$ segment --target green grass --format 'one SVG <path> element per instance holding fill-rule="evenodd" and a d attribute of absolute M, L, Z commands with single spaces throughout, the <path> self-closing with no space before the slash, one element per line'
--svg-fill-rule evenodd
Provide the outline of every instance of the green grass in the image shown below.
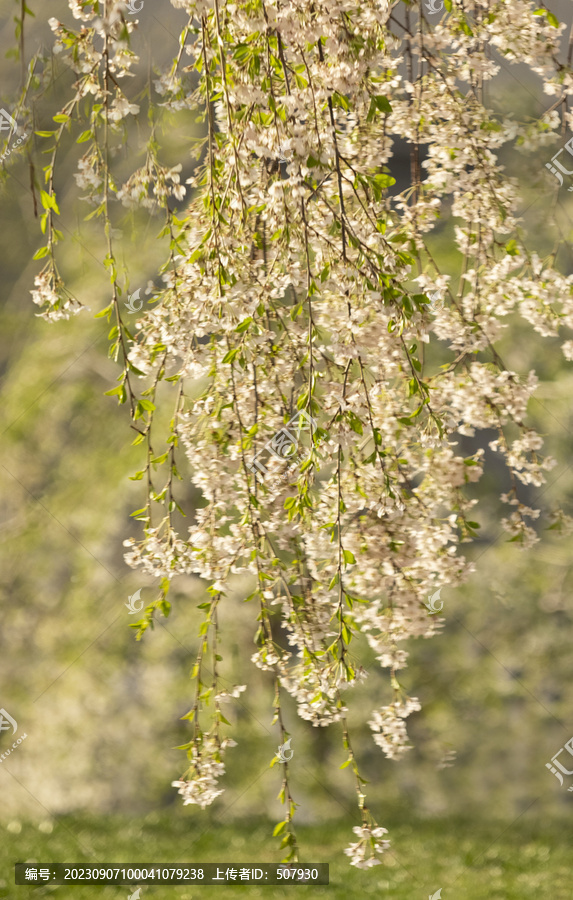
<path fill-rule="evenodd" d="M 227 886 L 198 887 L 184 886 L 142 886 L 141 900 L 147 897 L 183 900 L 240 897 L 292 898 L 309 896 L 345 900 L 363 896 L 396 900 L 424 900 L 441 888 L 443 900 L 569 900 L 573 897 L 570 856 L 570 823 L 536 821 L 533 812 L 513 823 L 451 820 L 447 819 L 405 820 L 391 828 L 392 849 L 385 856 L 385 863 L 364 872 L 350 867 L 342 849 L 353 839 L 349 824 L 337 822 L 297 829 L 303 861 L 330 863 L 330 885 L 321 887 Z M 221 863 L 280 862 L 279 840 L 271 838 L 272 824 L 257 820 L 224 825 L 195 813 L 184 819 L 162 813 L 137 820 L 123 817 L 93 818 L 64 817 L 55 821 L 52 833 L 44 833 L 32 824 L 0 826 L 0 898 L 39 898 L 50 895 L 77 900 L 126 900 L 132 890 L 127 886 L 14 886 L 14 861 L 39 863 L 171 863 L 216 862 Z"/>

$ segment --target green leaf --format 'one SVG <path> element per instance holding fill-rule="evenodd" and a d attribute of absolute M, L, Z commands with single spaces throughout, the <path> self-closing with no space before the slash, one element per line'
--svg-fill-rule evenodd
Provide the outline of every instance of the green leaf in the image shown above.
<path fill-rule="evenodd" d="M 392 108 L 387 96 L 383 95 L 376 95 L 371 98 L 371 102 L 374 102 L 376 109 L 381 112 L 388 114 L 392 112 Z"/>
<path fill-rule="evenodd" d="M 557 28 L 560 24 L 559 21 L 553 13 L 548 10 L 547 11 L 547 19 L 548 23 Z"/>
<path fill-rule="evenodd" d="M 48 246 L 44 246 L 37 250 L 33 257 L 33 260 L 37 260 L 43 258 L 49 254 L 49 248 Z"/>
<path fill-rule="evenodd" d="M 516 240 L 512 239 L 505 246 L 506 253 L 512 256 L 519 255 L 519 249 Z"/>
<path fill-rule="evenodd" d="M 94 318 L 101 318 L 107 316 L 109 319 L 109 315 L 110 315 L 112 310 L 113 304 L 110 303 L 109 305 L 95 315 Z"/>
<path fill-rule="evenodd" d="M 231 363 L 239 353 L 241 351 L 241 347 L 237 347 L 228 351 L 223 358 L 222 361 L 223 364 L 227 363 Z"/>
<path fill-rule="evenodd" d="M 349 423 L 353 431 L 359 435 L 363 435 L 363 426 L 361 421 L 356 414 L 350 411 L 347 415 Z"/>
<path fill-rule="evenodd" d="M 356 560 L 352 551 L 344 549 L 343 551 L 343 555 L 344 561 L 346 564 L 355 564 Z"/>
<path fill-rule="evenodd" d="M 334 91 L 331 98 L 332 104 L 335 107 L 339 107 L 348 112 L 350 109 L 350 105 L 347 97 L 344 95 L 336 91 Z"/>
<path fill-rule="evenodd" d="M 112 396 L 121 394 L 123 389 L 123 385 L 117 385 L 116 387 L 108 391 L 104 392 L 104 395 L 108 396 Z"/>
<path fill-rule="evenodd" d="M 473 32 L 465 18 L 461 15 L 460 21 L 460 25 L 461 29 L 467 36 L 471 37 L 473 36 Z"/>
<path fill-rule="evenodd" d="M 273 837 L 275 837 L 283 831 L 286 826 L 287 823 L 285 819 L 285 821 L 279 822 L 275 827 L 273 831 Z"/>

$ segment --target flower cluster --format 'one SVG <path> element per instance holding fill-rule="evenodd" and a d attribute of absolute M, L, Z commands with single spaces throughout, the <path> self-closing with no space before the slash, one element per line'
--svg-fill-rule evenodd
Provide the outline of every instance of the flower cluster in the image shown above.
<path fill-rule="evenodd" d="M 390 842 L 384 839 L 380 840 L 387 831 L 387 829 L 380 827 L 373 827 L 369 824 L 361 826 L 355 826 L 352 831 L 359 837 L 359 841 L 352 843 L 343 852 L 352 859 L 350 864 L 358 868 L 368 868 L 381 863 L 375 854 L 381 854 L 390 847 Z"/>
<path fill-rule="evenodd" d="M 374 733 L 374 741 L 383 751 L 388 759 L 397 759 L 404 755 L 406 751 L 410 749 L 404 719 L 412 713 L 421 709 L 420 703 L 417 698 L 407 698 L 405 703 L 399 700 L 374 712 L 372 718 L 368 723 Z"/>
<path fill-rule="evenodd" d="M 206 738 L 200 748 L 196 746 L 192 749 L 190 766 L 187 779 L 183 778 L 173 782 L 172 786 L 178 788 L 178 792 L 183 798 L 183 805 L 196 804 L 204 808 L 212 803 L 223 791 L 217 788 L 217 779 L 225 773 L 225 767 L 220 758 L 220 748 L 214 740 Z"/>
<path fill-rule="evenodd" d="M 34 281 L 35 289 L 31 292 L 34 303 L 41 307 L 47 307 L 39 315 L 48 320 L 56 321 L 62 319 L 68 319 L 82 310 L 82 305 L 66 291 L 60 279 L 50 268 L 46 268 L 36 276 Z"/>

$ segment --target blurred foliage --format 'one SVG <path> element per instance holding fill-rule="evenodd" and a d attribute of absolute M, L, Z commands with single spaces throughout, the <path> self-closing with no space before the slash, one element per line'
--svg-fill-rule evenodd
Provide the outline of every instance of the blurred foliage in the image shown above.
<path fill-rule="evenodd" d="M 402 811 L 395 831 L 393 849 L 384 855 L 382 864 L 368 871 L 350 869 L 341 850 L 348 838 L 347 826 L 329 820 L 317 827 L 298 827 L 305 862 L 329 862 L 329 886 L 297 886 L 296 897 L 321 897 L 342 900 L 355 896 L 390 897 L 394 900 L 410 900 L 434 895 L 441 887 L 443 899 L 487 900 L 536 900 L 540 897 L 567 900 L 571 897 L 569 851 L 566 822 L 547 823 L 540 835 L 535 814 L 513 824 L 511 828 L 494 820 L 479 822 L 466 818 L 415 819 L 409 811 Z M 267 845 L 272 823 L 258 819 L 242 820 L 231 827 L 207 815 L 203 819 L 196 809 L 193 823 L 153 812 L 140 823 L 124 817 L 102 819 L 64 817 L 51 832 L 49 825 L 41 824 L 41 830 L 14 820 L 0 841 L 0 898 L 22 897 L 26 887 L 12 887 L 15 860 L 36 864 L 64 860 L 76 863 L 148 863 L 160 859 L 166 863 L 261 863 L 261 847 Z M 182 900 L 226 900 L 237 897 L 237 886 L 143 886 L 141 895 Z M 91 900 L 95 894 L 103 900 L 125 897 L 132 891 L 129 887 L 77 885 L 32 888 L 34 898 L 51 897 Z M 292 897 L 293 887 L 244 885 L 248 897 L 282 898 Z"/>

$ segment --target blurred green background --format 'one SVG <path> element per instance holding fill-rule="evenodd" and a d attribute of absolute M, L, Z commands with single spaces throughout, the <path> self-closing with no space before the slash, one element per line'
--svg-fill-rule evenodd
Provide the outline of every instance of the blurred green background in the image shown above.
<path fill-rule="evenodd" d="M 60 252 L 61 267 L 74 294 L 89 308 L 72 320 L 50 325 L 37 316 L 29 292 L 40 264 L 30 261 L 41 240 L 30 191 L 30 159 L 14 152 L 4 164 L 1 199 L 2 304 L 0 310 L 1 455 L 0 460 L 0 702 L 28 738 L 0 767 L 0 897 L 32 896 L 32 889 L 12 886 L 14 861 L 186 861 L 280 861 L 281 855 L 270 831 L 281 817 L 279 771 L 268 766 L 280 740 L 272 721 L 272 684 L 252 663 L 255 610 L 242 602 L 250 584 L 239 578 L 220 612 L 223 645 L 228 648 L 221 671 L 228 684 L 249 683 L 249 690 L 224 708 L 238 746 L 226 752 L 225 792 L 207 812 L 183 806 L 170 783 L 185 769 L 182 751 L 172 749 L 188 740 L 189 726 L 179 718 L 193 705 L 189 675 L 196 650 L 203 585 L 194 577 L 174 581 L 171 616 L 136 644 L 125 602 L 138 589 L 151 600 L 156 585 L 124 565 L 122 541 L 140 533 L 129 513 L 141 505 L 141 483 L 128 480 L 141 463 L 141 448 L 132 447 L 127 412 L 103 393 L 114 386 L 118 370 L 107 358 L 106 322 L 92 318 L 109 300 L 102 236 L 79 199 L 71 173 L 82 150 L 70 140 L 62 156 L 57 193 L 69 227 Z M 343 898 L 351 890 L 398 898 L 422 897 L 442 887 L 444 898 L 572 897 L 566 858 L 573 799 L 544 766 L 573 733 L 572 541 L 539 528 L 542 541 L 525 553 L 509 542 L 498 524 L 506 476 L 486 444 L 496 436 L 488 432 L 461 444 L 465 453 L 484 445 L 488 466 L 476 491 L 480 541 L 461 548 L 477 567 L 467 586 L 443 591 L 444 634 L 429 641 L 410 642 L 410 660 L 402 680 L 423 708 L 407 722 L 414 747 L 402 762 L 387 761 L 375 745 L 366 722 L 372 709 L 390 699 L 388 679 L 365 644 L 359 648 L 370 678 L 357 688 L 350 719 L 353 744 L 368 782 L 369 805 L 393 843 L 383 866 L 357 873 L 341 854 L 357 821 L 352 773 L 338 768 L 345 758 L 339 728 L 313 729 L 286 703 L 286 724 L 293 736 L 292 791 L 300 806 L 302 859 L 333 863 L 333 885 L 313 891 Z M 522 499 L 546 512 L 559 502 L 570 514 L 573 479 L 571 450 L 573 370 L 554 339 L 540 339 L 520 318 L 509 317 L 498 349 L 507 365 L 524 375 L 534 367 L 542 381 L 529 407 L 531 421 L 546 437 L 545 450 L 559 461 L 543 488 L 522 491 Z M 529 154 L 508 147 L 501 158 L 523 194 L 523 224 L 531 248 L 543 257 L 560 234 L 549 222 L 546 153 Z M 163 221 L 118 206 L 116 225 L 131 292 L 155 280 L 167 248 L 155 238 Z M 141 71 L 169 62 L 185 14 L 158 0 L 146 3 L 133 44 L 142 57 Z M 502 75 L 488 90 L 491 107 L 535 120 L 551 103 L 540 83 L 522 68 L 502 64 Z M 166 164 L 184 163 L 182 181 L 191 174 L 190 138 L 201 133 L 193 112 L 162 113 L 158 132 Z M 455 284 L 460 268 L 448 205 L 429 242 L 434 255 Z M 72 79 L 56 59 L 56 82 L 35 103 L 35 129 L 46 127 L 63 102 Z M 32 0 L 33 20 L 27 19 L 26 48 L 51 41 L 48 14 L 73 22 L 63 0 L 51 0 L 49 12 Z M 144 114 L 130 124 L 128 149 L 117 163 L 124 178 L 141 161 L 147 128 Z M 2 105 L 9 110 L 19 84 L 19 64 L 11 57 L 2 60 Z M 56 891 L 73 898 L 127 896 L 125 888 L 34 888 L 34 895 Z M 13 16 L 21 4 L 1 0 L 0 33 L 5 51 L 15 45 Z M 210 896 L 210 889 L 144 887 L 142 893 L 168 897 Z M 187 479 L 179 486 L 179 501 L 190 518 L 200 499 Z M 558 213 L 561 236 L 571 239 L 571 201 L 566 193 Z M 281 889 L 252 887 L 248 895 L 283 896 Z M 557 258 L 562 271 L 571 272 L 571 253 L 565 248 Z M 132 94 L 145 88 L 146 73 L 128 85 Z M 36 179 L 41 161 L 42 139 L 35 139 Z M 558 16 L 572 15 L 566 2 L 552 6 Z M 0 753 L 13 739 L 1 733 Z M 407 159 L 395 159 L 397 175 Z M 217 888 L 219 898 L 233 889 Z"/>

